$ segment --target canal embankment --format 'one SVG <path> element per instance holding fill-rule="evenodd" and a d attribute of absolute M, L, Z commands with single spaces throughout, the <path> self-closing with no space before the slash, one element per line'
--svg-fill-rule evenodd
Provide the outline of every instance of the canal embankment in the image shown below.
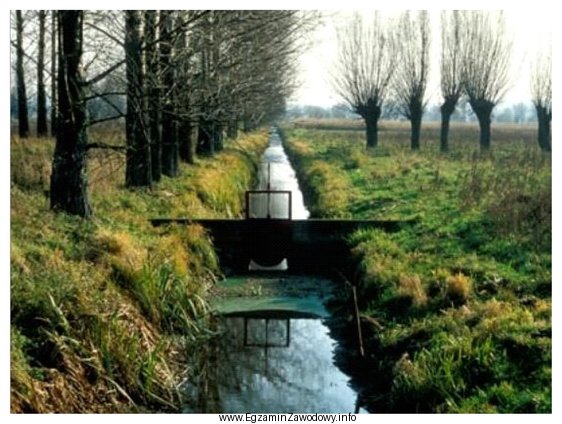
<path fill-rule="evenodd" d="M 175 411 L 181 405 L 184 394 L 176 388 L 183 378 L 190 380 L 191 375 L 185 366 L 185 355 L 205 342 L 211 333 L 207 299 L 221 272 L 210 238 L 200 226 L 170 226 L 158 229 L 152 227 L 148 220 L 154 217 L 238 217 L 243 215 L 244 192 L 255 184 L 258 163 L 268 141 L 267 132 L 244 135 L 227 143 L 225 149 L 211 158 L 198 158 L 195 165 L 181 164 L 181 176 L 173 179 L 165 177 L 150 189 L 126 190 L 118 171 L 124 167 L 124 155 L 92 155 L 89 160 L 90 197 L 96 214 L 91 220 L 51 212 L 47 193 L 54 142 L 48 139 L 13 140 L 11 147 L 12 175 L 11 200 L 11 412 L 75 412 Z"/>

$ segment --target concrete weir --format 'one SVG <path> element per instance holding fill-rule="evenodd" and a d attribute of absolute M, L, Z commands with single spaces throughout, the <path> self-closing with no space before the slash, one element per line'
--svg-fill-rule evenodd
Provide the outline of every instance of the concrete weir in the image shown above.
<path fill-rule="evenodd" d="M 252 270 L 249 264 L 254 263 L 260 265 L 252 269 L 271 268 L 283 262 L 288 265 L 277 269 L 289 269 L 293 271 L 317 273 L 327 271 L 334 267 L 341 268 L 348 257 L 348 250 L 345 241 L 346 236 L 359 228 L 380 228 L 386 231 L 396 231 L 410 222 L 404 221 L 308 219 L 309 213 L 305 206 L 295 173 L 284 150 L 278 131 L 274 127 L 270 133 L 269 145 L 262 158 L 258 179 L 259 183 L 255 190 L 246 191 L 245 219 L 151 218 L 152 225 L 157 226 L 169 224 L 198 224 L 210 231 L 222 265 L 238 272 Z"/>
<path fill-rule="evenodd" d="M 361 228 L 380 228 L 386 231 L 397 231 L 406 223 L 395 221 L 353 220 L 326 220 L 318 219 L 298 220 L 276 219 L 182 219 L 152 219 L 152 224 L 156 226 L 168 224 L 199 224 L 211 232 L 218 255 L 226 266 L 239 270 L 247 270 L 250 259 L 264 266 L 273 266 L 286 259 L 291 270 L 308 271 L 314 272 L 341 264 L 348 252 L 344 238 L 354 231 Z"/>

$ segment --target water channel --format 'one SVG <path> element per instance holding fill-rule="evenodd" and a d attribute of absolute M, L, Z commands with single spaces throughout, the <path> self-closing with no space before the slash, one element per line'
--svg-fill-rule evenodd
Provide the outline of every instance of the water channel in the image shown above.
<path fill-rule="evenodd" d="M 335 365 L 334 358 L 337 342 L 331 338 L 326 320 L 330 315 L 325 305 L 334 295 L 336 287 L 333 282 L 322 277 L 290 275 L 291 264 L 284 261 L 274 271 L 253 262 L 249 264 L 249 269 L 263 271 L 225 280 L 220 283 L 214 307 L 221 315 L 220 321 L 221 335 L 203 352 L 197 366 L 199 373 L 194 383 L 184 387 L 191 399 L 184 412 L 235 413 L 309 413 L 318 412 L 331 413 L 366 412 L 357 407 L 357 393 L 350 385 L 350 378 Z M 251 217 L 265 217 L 286 218 L 289 214 L 294 219 L 306 219 L 310 215 L 305 206 L 295 173 L 290 164 L 278 133 L 273 128 L 270 133 L 269 146 L 263 155 L 260 169 L 258 190 L 266 189 L 291 191 L 291 205 L 281 196 L 259 194 L 250 200 Z"/>

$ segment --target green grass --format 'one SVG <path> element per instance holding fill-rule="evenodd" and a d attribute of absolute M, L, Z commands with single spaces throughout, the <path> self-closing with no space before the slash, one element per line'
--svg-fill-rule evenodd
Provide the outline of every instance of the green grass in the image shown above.
<path fill-rule="evenodd" d="M 210 335 L 207 296 L 220 271 L 210 238 L 200 226 L 174 226 L 154 229 L 147 220 L 152 217 L 205 217 L 241 215 L 244 191 L 252 185 L 257 162 L 268 141 L 264 132 L 239 138 L 214 158 L 199 159 L 195 166 L 181 165 L 182 176 L 176 179 L 164 178 L 150 190 L 126 190 L 123 186 L 124 157 L 97 151 L 89 158 L 90 196 L 95 215 L 91 220 L 50 212 L 47 194 L 53 141 L 44 139 L 12 140 L 11 237 L 11 412 L 106 412 L 154 410 L 174 410 L 180 406 L 182 394 L 176 389 L 180 377 L 189 379 L 190 371 L 183 363 L 182 352 L 194 349 Z"/>
<path fill-rule="evenodd" d="M 374 382 L 367 395 L 375 409 L 381 411 L 484 412 L 549 412 L 551 407 L 551 156 L 540 152 L 529 127 L 504 126 L 494 129 L 491 153 L 481 154 L 478 149 L 476 128 L 463 125 L 451 125 L 451 153 L 441 155 L 438 150 L 438 133 L 433 125 L 425 128 L 421 152 L 409 151 L 407 126 L 383 122 L 379 148 L 369 151 L 364 150 L 364 135 L 358 131 L 342 131 L 340 122 L 335 129 L 285 128 L 286 144 L 301 181 L 310 209 L 315 216 L 372 219 L 419 219 L 418 223 L 392 234 L 377 230 L 360 230 L 348 238 L 356 266 L 361 311 L 367 336 L 369 380 Z"/>

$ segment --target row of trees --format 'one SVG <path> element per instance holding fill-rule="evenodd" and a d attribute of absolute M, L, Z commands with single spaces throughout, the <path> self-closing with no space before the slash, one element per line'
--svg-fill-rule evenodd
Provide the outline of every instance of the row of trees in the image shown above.
<path fill-rule="evenodd" d="M 225 135 L 235 137 L 239 129 L 250 130 L 284 112 L 286 101 L 293 91 L 296 62 L 301 45 L 299 41 L 312 22 L 311 15 L 295 11 L 129 11 L 93 12 L 51 11 L 51 68 L 50 77 L 53 132 L 56 136 L 50 191 L 52 208 L 83 216 L 92 214 L 87 195 L 86 155 L 90 149 L 99 148 L 124 151 L 126 155 L 125 183 L 127 187 L 147 187 L 165 175 L 172 177 L 179 175 L 179 162 L 193 163 L 197 154 L 211 155 L 223 148 Z M 24 34 L 24 13 L 15 11 L 16 82 L 18 94 L 19 137 L 29 136 L 23 59 L 36 66 L 38 94 L 38 135 L 46 135 L 45 68 L 45 12 L 26 12 L 31 30 Z M 119 118 L 125 118 L 126 145 L 114 145 L 90 140 L 88 130 L 91 126 Z M 38 46 L 35 56 L 24 51 L 24 39 L 31 38 L 26 45 Z M 44 88 L 40 100 L 40 84 Z"/>
<path fill-rule="evenodd" d="M 338 56 L 333 76 L 333 87 L 352 110 L 364 119 L 366 126 L 367 147 L 375 147 L 377 143 L 377 127 L 385 102 L 390 101 L 411 124 L 411 149 L 419 149 L 421 121 L 427 104 L 426 92 L 430 65 L 429 55 L 431 39 L 428 11 L 408 12 L 401 13 L 399 18 L 384 24 L 377 12 L 371 22 L 367 22 L 357 13 L 349 24 L 338 29 Z M 440 106 L 441 116 L 441 151 L 448 151 L 449 122 L 461 99 L 465 97 L 478 120 L 480 128 L 480 145 L 482 150 L 489 150 L 491 140 L 491 119 L 493 110 L 503 97 L 509 85 L 511 42 L 506 34 L 504 14 L 481 11 L 447 11 L 441 13 L 441 45 L 440 66 L 442 102 Z M 548 152 L 551 147 L 551 57 L 549 53 L 542 55 L 533 69 L 531 86 L 534 105 L 537 113 L 539 146 Z"/>
<path fill-rule="evenodd" d="M 350 110 L 346 104 L 339 104 L 331 106 L 305 105 L 294 104 L 287 107 L 285 115 L 287 119 L 305 118 L 328 119 L 354 119 L 358 116 Z M 538 121 L 535 106 L 531 103 L 517 102 L 519 103 L 503 104 L 494 109 L 492 116 L 492 120 L 496 122 L 522 124 L 537 123 Z M 454 113 L 450 116 L 450 121 L 459 122 L 477 122 L 477 119 L 466 100 L 461 98 L 456 107 Z M 423 120 L 427 122 L 436 122 L 441 121 L 441 105 L 436 103 L 429 103 L 424 110 Z M 391 102 L 387 101 L 381 115 L 380 119 L 399 120 L 405 119 L 399 113 L 397 108 Z"/>
<path fill-rule="evenodd" d="M 35 74 L 35 93 L 36 131 L 37 137 L 44 137 L 48 135 L 47 101 L 46 82 L 48 75 L 54 74 L 55 52 L 52 47 L 49 58 L 46 48 L 48 36 L 47 31 L 48 27 L 47 23 L 48 15 L 45 10 L 29 12 L 15 11 L 13 28 L 16 35 L 12 43 L 15 54 L 14 66 L 16 79 L 16 103 L 14 108 L 17 112 L 19 131 L 20 137 L 27 137 L 30 133 L 28 101 L 25 73 L 25 65 L 30 59 L 33 63 Z M 29 33 L 33 33 L 33 49 L 36 54 L 32 57 L 27 53 L 24 47 L 24 42 Z M 33 28 L 24 31 L 24 25 L 33 19 Z M 46 67 L 49 62 L 52 64 L 51 71 L 47 71 Z M 55 34 L 51 33 L 49 37 L 54 38 Z M 54 125 L 53 114 L 51 120 Z M 51 23 L 51 28 L 55 27 Z M 53 91 L 50 96 L 53 97 Z"/>

